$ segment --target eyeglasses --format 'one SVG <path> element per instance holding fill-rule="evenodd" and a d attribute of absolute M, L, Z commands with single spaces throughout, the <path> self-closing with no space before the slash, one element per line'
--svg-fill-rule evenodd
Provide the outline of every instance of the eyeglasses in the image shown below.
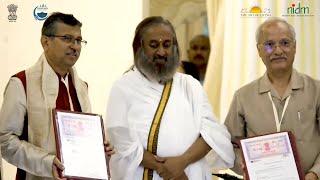
<path fill-rule="evenodd" d="M 46 35 L 49 37 L 55 37 L 60 39 L 64 42 L 68 44 L 69 44 L 73 43 L 77 45 L 84 46 L 88 43 L 87 42 L 86 40 L 83 40 L 79 38 L 74 38 L 73 36 L 67 35 L 59 36 L 61 35 Z"/>
<path fill-rule="evenodd" d="M 293 41 L 289 39 L 281 39 L 278 43 L 274 41 L 267 41 L 263 43 L 263 45 L 264 49 L 268 52 L 271 52 L 275 50 L 277 46 L 277 43 L 279 47 L 283 50 L 287 50 L 293 45 L 295 41 Z"/>

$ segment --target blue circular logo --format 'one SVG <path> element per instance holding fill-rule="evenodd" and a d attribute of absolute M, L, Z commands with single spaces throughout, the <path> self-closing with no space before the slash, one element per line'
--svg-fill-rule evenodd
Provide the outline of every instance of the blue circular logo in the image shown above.
<path fill-rule="evenodd" d="M 33 14 L 36 20 L 41 20 L 39 21 L 45 20 L 48 16 L 48 12 L 47 14 L 48 9 L 46 5 L 44 4 L 42 4 L 34 8 Z"/>

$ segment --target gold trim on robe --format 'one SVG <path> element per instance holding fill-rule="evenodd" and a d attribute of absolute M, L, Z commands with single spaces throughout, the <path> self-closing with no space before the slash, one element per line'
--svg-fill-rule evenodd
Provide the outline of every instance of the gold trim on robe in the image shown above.
<path fill-rule="evenodd" d="M 147 151 L 148 151 L 155 155 L 157 154 L 157 150 L 158 138 L 159 130 L 162 117 L 163 114 L 167 103 L 170 96 L 171 89 L 172 85 L 172 80 L 168 82 L 167 82 L 164 87 L 161 98 L 152 122 L 150 129 L 148 138 Z M 152 180 L 153 176 L 153 171 L 152 169 L 144 168 L 143 176 L 143 180 Z"/>

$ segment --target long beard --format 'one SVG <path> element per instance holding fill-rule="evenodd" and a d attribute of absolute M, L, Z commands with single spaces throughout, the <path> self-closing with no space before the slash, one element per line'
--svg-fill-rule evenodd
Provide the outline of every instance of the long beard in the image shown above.
<path fill-rule="evenodd" d="M 173 54 L 170 56 L 165 57 L 155 56 L 148 58 L 145 54 L 143 48 L 140 48 L 136 54 L 136 56 L 134 62 L 135 65 L 140 72 L 146 76 L 149 80 L 154 81 L 161 83 L 165 83 L 172 79 L 176 71 L 179 66 L 179 58 L 176 47 L 173 47 Z"/>

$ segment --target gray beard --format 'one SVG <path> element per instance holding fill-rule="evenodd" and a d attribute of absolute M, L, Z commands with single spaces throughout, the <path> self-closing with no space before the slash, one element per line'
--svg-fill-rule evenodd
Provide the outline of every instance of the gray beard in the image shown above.
<path fill-rule="evenodd" d="M 173 47 L 173 54 L 170 56 L 166 57 L 166 61 L 164 65 L 160 65 L 155 62 L 156 58 L 153 57 L 149 58 L 145 55 L 143 48 L 140 48 L 137 53 L 135 58 L 134 63 L 137 68 L 142 74 L 146 76 L 146 78 L 152 81 L 155 81 L 160 83 L 163 84 L 171 80 L 176 72 L 176 71 L 179 66 L 180 62 L 179 63 L 179 58 L 176 47 Z"/>

